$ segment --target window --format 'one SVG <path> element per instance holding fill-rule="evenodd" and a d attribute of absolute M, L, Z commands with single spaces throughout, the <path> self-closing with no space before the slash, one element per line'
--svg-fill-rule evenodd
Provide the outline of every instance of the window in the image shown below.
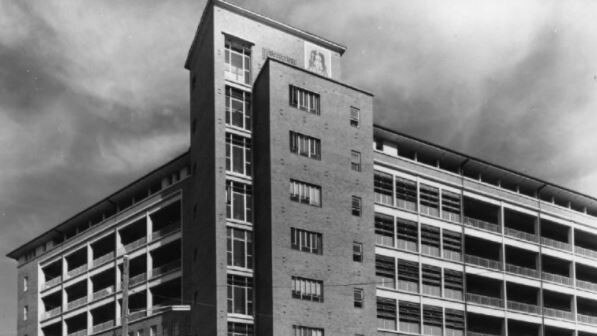
<path fill-rule="evenodd" d="M 252 232 L 240 229 L 228 227 L 227 230 L 227 262 L 229 266 L 233 266 L 245 268 L 253 268 L 253 251 Z"/>
<path fill-rule="evenodd" d="M 320 328 L 316 328 L 308 327 L 303 326 L 293 325 L 293 336 L 324 336 L 324 330 Z"/>
<path fill-rule="evenodd" d="M 290 152 L 313 159 L 320 160 L 321 156 L 321 145 L 319 139 L 298 133 L 290 131 Z"/>
<path fill-rule="evenodd" d="M 393 179 L 392 175 L 383 172 L 375 171 L 374 176 L 374 182 L 375 202 L 388 205 L 393 206 Z"/>
<path fill-rule="evenodd" d="M 440 255 L 440 233 L 439 228 L 433 226 L 421 224 L 421 252 L 424 254 L 439 257 Z"/>
<path fill-rule="evenodd" d="M 406 291 L 418 293 L 419 291 L 419 264 L 416 262 L 406 260 L 398 259 L 398 285 L 399 289 Z"/>
<path fill-rule="evenodd" d="M 361 156 L 360 152 L 353 150 L 351 150 L 351 169 L 354 171 L 360 172 L 361 170 Z"/>
<path fill-rule="evenodd" d="M 423 294 L 437 296 L 441 296 L 441 277 L 442 271 L 440 267 L 433 266 L 429 265 L 422 265 L 422 272 Z"/>
<path fill-rule="evenodd" d="M 399 309 L 400 331 L 411 333 L 420 334 L 420 307 L 418 303 L 414 303 L 403 301 L 399 301 Z"/>
<path fill-rule="evenodd" d="M 23 319 L 25 322 L 28 318 L 28 313 L 29 311 L 28 306 L 24 306 L 23 311 Z"/>
<path fill-rule="evenodd" d="M 252 279 L 244 276 L 228 275 L 227 282 L 227 290 L 228 312 L 229 313 L 248 315 L 253 315 L 253 288 Z"/>
<path fill-rule="evenodd" d="M 251 139 L 241 136 L 229 133 L 226 133 L 226 171 L 247 175 L 251 175 L 252 154 L 251 147 Z"/>
<path fill-rule="evenodd" d="M 400 208 L 412 211 L 417 211 L 417 186 L 415 181 L 413 181 L 399 177 L 396 177 L 396 183 L 395 181 L 396 189 L 396 206 Z"/>
<path fill-rule="evenodd" d="M 449 221 L 460 222 L 461 218 L 460 214 L 461 212 L 461 199 L 460 195 L 455 193 L 443 190 L 442 193 L 442 218 Z"/>
<path fill-rule="evenodd" d="M 228 180 L 226 183 L 227 218 L 232 219 L 249 222 L 252 222 L 252 186 L 244 183 Z"/>
<path fill-rule="evenodd" d="M 245 84 L 251 84 L 251 44 L 236 40 L 230 37 L 226 37 L 225 42 L 225 78 L 227 79 Z"/>
<path fill-rule="evenodd" d="M 226 111 L 225 120 L 227 125 L 233 126 L 247 130 L 251 130 L 251 111 L 250 107 L 251 103 L 251 94 L 247 92 L 228 86 L 226 86 Z"/>
<path fill-rule="evenodd" d="M 144 330 L 140 329 L 138 331 L 137 329 L 136 336 L 144 336 Z"/>
<path fill-rule="evenodd" d="M 443 230 L 443 254 L 444 258 L 457 261 L 462 261 L 462 238 L 461 233 L 447 230 Z"/>
<path fill-rule="evenodd" d="M 420 188 L 420 209 L 421 213 L 430 216 L 439 217 L 439 189 L 434 187 L 429 186 L 421 183 Z"/>
<path fill-rule="evenodd" d="M 153 325 L 155 326 L 151 326 L 149 331 L 150 331 L 149 335 L 152 336 L 157 336 L 157 326 Z"/>
<path fill-rule="evenodd" d="M 463 276 L 462 272 L 457 271 L 448 269 L 444 269 L 444 296 L 451 299 L 462 300 L 463 298 Z"/>
<path fill-rule="evenodd" d="M 254 326 L 251 324 L 228 322 L 228 331 L 227 336 L 254 336 Z"/>
<path fill-rule="evenodd" d="M 23 290 L 25 293 L 28 289 L 28 278 L 29 277 L 25 276 L 23 278 Z"/>
<path fill-rule="evenodd" d="M 355 107 L 351 107 L 350 110 L 350 125 L 353 127 L 359 127 L 360 121 L 360 111 L 359 109 Z"/>
<path fill-rule="evenodd" d="M 393 258 L 379 255 L 376 255 L 376 282 L 379 287 L 395 288 L 395 261 Z"/>
<path fill-rule="evenodd" d="M 375 224 L 376 244 L 394 247 L 394 218 L 391 216 L 375 213 Z"/>
<path fill-rule="evenodd" d="M 323 234 L 294 228 L 291 228 L 291 248 L 296 250 L 318 254 L 323 254 L 322 239 L 322 235 Z"/>
<path fill-rule="evenodd" d="M 318 302 L 323 302 L 323 281 L 309 279 L 298 277 L 292 276 L 292 297 L 295 298 L 309 301 Z"/>
<path fill-rule="evenodd" d="M 396 301 L 393 299 L 377 297 L 377 328 L 380 329 L 396 330 Z"/>
<path fill-rule="evenodd" d="M 357 216 L 361 216 L 362 210 L 362 201 L 361 197 L 353 196 L 352 197 L 352 215 Z"/>
<path fill-rule="evenodd" d="M 353 242 L 353 261 L 358 262 L 362 262 L 363 260 L 363 247 L 362 243 L 357 242 Z"/>
<path fill-rule="evenodd" d="M 317 186 L 294 180 L 290 180 L 290 199 L 297 202 L 308 204 L 315 206 L 321 206 L 321 187 Z"/>
<path fill-rule="evenodd" d="M 428 305 L 423 305 L 423 335 L 441 336 L 443 327 L 443 312 L 441 307 L 432 306 Z"/>
<path fill-rule="evenodd" d="M 397 248 L 415 252 L 418 251 L 418 224 L 415 222 L 398 218 L 396 218 L 397 234 Z"/>
<path fill-rule="evenodd" d="M 364 292 L 363 288 L 355 288 L 353 289 L 354 301 L 354 307 L 357 308 L 363 308 L 364 302 Z"/>
<path fill-rule="evenodd" d="M 290 106 L 318 115 L 320 114 L 320 98 L 319 94 L 314 93 L 291 85 L 289 87 L 289 102 Z"/>
<path fill-rule="evenodd" d="M 446 308 L 445 313 L 445 336 L 464 336 L 464 312 L 452 309 Z"/>

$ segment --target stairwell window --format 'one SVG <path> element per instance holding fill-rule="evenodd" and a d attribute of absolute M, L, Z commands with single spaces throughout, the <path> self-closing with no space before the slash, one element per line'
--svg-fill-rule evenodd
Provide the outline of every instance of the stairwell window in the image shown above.
<path fill-rule="evenodd" d="M 246 130 L 251 130 L 251 94 L 248 92 L 234 88 L 230 86 L 226 86 L 225 91 L 225 121 L 227 125 L 237 127 Z"/>
<path fill-rule="evenodd" d="M 319 94 L 310 91 L 291 85 L 289 87 L 289 102 L 290 106 L 318 115 L 320 114 L 320 98 Z"/>
<path fill-rule="evenodd" d="M 253 315 L 253 283 L 252 278 L 242 276 L 228 275 L 227 280 L 227 290 L 228 312 L 229 313 L 248 315 Z"/>
<path fill-rule="evenodd" d="M 227 230 L 227 264 L 230 266 L 240 267 L 249 269 L 253 267 L 253 251 L 252 232 L 240 229 L 228 227 Z"/>
<path fill-rule="evenodd" d="M 251 44 L 235 39 L 232 37 L 226 37 L 225 42 L 225 78 L 229 80 L 249 85 L 251 82 Z"/>
<path fill-rule="evenodd" d="M 321 207 L 321 187 L 303 182 L 295 180 L 290 180 L 290 199 L 297 202 L 308 204 L 314 206 Z"/>
<path fill-rule="evenodd" d="M 248 222 L 252 222 L 252 186 L 244 183 L 228 180 L 226 183 L 227 218 Z"/>
<path fill-rule="evenodd" d="M 251 170 L 252 155 L 251 146 L 251 139 L 231 133 L 226 133 L 226 171 L 247 175 L 251 175 Z"/>
<path fill-rule="evenodd" d="M 321 142 L 319 139 L 292 131 L 291 130 L 289 134 L 290 142 L 290 151 L 293 153 L 310 158 L 317 160 L 321 160 Z"/>

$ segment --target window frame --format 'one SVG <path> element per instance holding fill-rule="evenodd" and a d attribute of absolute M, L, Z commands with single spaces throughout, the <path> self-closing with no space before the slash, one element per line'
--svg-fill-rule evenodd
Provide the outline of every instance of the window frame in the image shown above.
<path fill-rule="evenodd" d="M 253 316 L 254 311 L 254 280 L 250 277 L 240 275 L 228 274 L 227 277 L 227 310 L 228 314 L 236 314 Z M 237 307 L 237 299 L 244 301 Z M 236 312 L 238 307 L 243 312 Z M 237 295 L 241 295 L 241 299 L 237 298 Z"/>
<path fill-rule="evenodd" d="M 235 221 L 239 221 L 249 223 L 253 223 L 253 190 L 252 185 L 245 183 L 232 180 L 226 180 L 226 219 Z M 244 209 L 242 218 L 235 218 L 236 195 L 241 195 Z"/>
<path fill-rule="evenodd" d="M 289 87 L 289 105 L 298 109 L 312 114 L 319 115 L 321 114 L 321 98 L 320 94 L 302 88 L 291 84 Z"/>
<path fill-rule="evenodd" d="M 228 80 L 246 85 L 250 85 L 252 80 L 252 73 L 251 69 L 252 57 L 252 44 L 229 35 L 226 34 L 224 44 L 224 66 L 225 78 Z M 241 58 L 241 67 L 234 66 L 232 60 L 234 55 Z M 238 69 L 235 71 L 232 69 Z"/>
<path fill-rule="evenodd" d="M 291 249 L 304 252 L 321 255 L 323 254 L 323 238 L 321 233 L 297 228 L 291 226 Z"/>
<path fill-rule="evenodd" d="M 358 196 L 352 194 L 351 199 L 351 212 L 353 216 L 361 217 L 363 211 L 362 198 Z"/>
<path fill-rule="evenodd" d="M 227 265 L 233 267 L 238 267 L 247 269 L 251 269 L 254 267 L 253 236 L 253 232 L 251 231 L 228 226 L 227 229 Z M 236 265 L 237 256 L 235 252 L 238 245 L 241 245 L 241 249 L 243 250 L 243 265 Z M 242 238 L 236 235 L 239 231 L 243 236 Z"/>
<path fill-rule="evenodd" d="M 300 203 L 306 204 L 317 207 L 322 207 L 322 190 L 321 186 L 313 184 L 294 179 L 290 179 L 290 200 Z"/>
<path fill-rule="evenodd" d="M 293 131 L 289 131 L 289 140 L 290 152 L 301 156 L 317 160 L 321 160 L 321 140 L 317 138 Z"/>
<path fill-rule="evenodd" d="M 229 127 L 246 131 L 252 131 L 252 119 L 251 100 L 252 96 L 250 92 L 226 84 L 225 89 L 225 124 Z M 242 110 L 233 109 L 233 103 L 237 103 L 242 106 Z M 238 125 L 235 121 L 237 119 L 242 119 L 242 125 Z M 235 118 L 235 113 L 240 113 L 243 118 Z"/>
<path fill-rule="evenodd" d="M 364 258 L 363 244 L 361 242 L 353 241 L 352 247 L 353 257 L 353 261 L 356 262 L 363 262 Z"/>
<path fill-rule="evenodd" d="M 361 172 L 362 170 L 362 165 L 361 154 L 360 152 L 355 150 L 351 150 L 351 170 L 358 172 Z"/>
<path fill-rule="evenodd" d="M 291 276 L 291 294 L 292 298 L 308 301 L 321 303 L 324 302 L 324 286 L 323 281 L 314 279 L 307 278 L 296 276 Z"/>

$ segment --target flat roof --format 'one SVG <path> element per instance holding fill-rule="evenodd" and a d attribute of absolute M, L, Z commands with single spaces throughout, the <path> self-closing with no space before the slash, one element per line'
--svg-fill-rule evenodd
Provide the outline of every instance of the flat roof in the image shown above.
<path fill-rule="evenodd" d="M 451 171 L 460 170 L 464 175 L 469 176 L 481 175 L 484 181 L 491 182 L 499 182 L 501 186 L 511 190 L 513 186 L 520 188 L 520 192 L 528 196 L 532 196 L 544 201 L 554 200 L 565 203 L 572 202 L 572 209 L 581 212 L 586 208 L 589 215 L 597 216 L 597 198 L 573 190 L 494 163 L 459 152 L 380 125 L 374 124 L 375 133 L 390 141 L 395 141 L 397 145 L 402 147 L 406 152 L 410 151 L 420 153 L 422 161 L 436 160 L 444 163 L 443 169 Z M 559 205 L 566 206 L 568 205 L 555 202 Z"/>
<path fill-rule="evenodd" d="M 341 55 L 343 55 L 347 48 L 343 45 L 317 35 L 270 18 L 261 14 L 251 11 L 226 1 L 220 0 L 209 0 L 206 5 L 196 32 L 185 63 L 185 68 L 189 69 L 190 62 L 192 58 L 200 29 L 204 21 L 204 18 L 208 10 L 214 6 L 218 6 L 261 23 L 275 28 L 297 36 L 330 49 L 337 52 Z"/>
<path fill-rule="evenodd" d="M 158 177 L 156 175 L 171 168 L 177 167 L 181 167 L 187 162 L 189 151 L 185 152 L 157 168 L 152 170 L 146 174 L 114 192 L 108 196 L 79 212 L 48 230 L 38 235 L 31 240 L 8 253 L 6 256 L 13 259 L 18 259 L 20 255 L 43 242 L 48 238 L 61 234 L 66 230 L 79 224 L 78 221 L 86 216 L 94 214 L 94 211 L 103 209 L 107 206 L 114 206 L 114 199 L 133 188 L 144 183 L 148 182 L 149 179 Z"/>

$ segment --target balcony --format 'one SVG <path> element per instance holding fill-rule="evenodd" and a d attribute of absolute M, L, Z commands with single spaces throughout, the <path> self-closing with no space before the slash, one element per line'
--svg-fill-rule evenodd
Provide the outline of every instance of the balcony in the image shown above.
<path fill-rule="evenodd" d="M 52 309 L 45 312 L 43 316 L 43 319 L 49 319 L 56 316 L 60 315 L 62 312 L 62 307 L 56 307 Z"/>
<path fill-rule="evenodd" d="M 577 314 L 577 316 L 578 322 L 595 325 L 597 325 L 597 316 L 593 316 L 581 314 Z"/>
<path fill-rule="evenodd" d="M 152 269 L 152 277 L 158 277 L 167 273 L 180 269 L 181 265 L 181 261 L 180 260 L 176 260 L 166 264 L 156 267 Z"/>
<path fill-rule="evenodd" d="M 557 283 L 562 284 L 567 286 L 571 286 L 572 285 L 572 281 L 570 277 L 568 277 L 556 274 L 546 272 L 542 272 L 542 279 L 548 281 Z"/>
<path fill-rule="evenodd" d="M 93 300 L 97 300 L 108 296 L 114 293 L 114 286 L 111 286 L 104 288 L 93 293 Z"/>
<path fill-rule="evenodd" d="M 160 229 L 152 233 L 152 240 L 155 240 L 168 235 L 172 233 L 176 232 L 180 230 L 180 223 L 174 223 L 176 224 L 171 224 Z"/>
<path fill-rule="evenodd" d="M 528 241 L 534 242 L 538 242 L 538 238 L 537 235 L 522 231 L 514 229 L 509 227 L 505 227 L 505 234 L 508 236 Z"/>
<path fill-rule="evenodd" d="M 575 250 L 576 254 L 577 254 L 588 257 L 597 259 L 597 251 L 596 251 L 578 246 L 575 246 Z"/>
<path fill-rule="evenodd" d="M 500 233 L 500 229 L 498 225 L 494 223 L 491 223 L 486 221 L 465 216 L 464 219 L 464 223 L 467 225 L 486 230 L 495 232 Z"/>
<path fill-rule="evenodd" d="M 124 250 L 127 252 L 129 252 L 143 245 L 147 242 L 147 237 L 142 237 L 138 239 L 129 243 L 124 246 Z"/>
<path fill-rule="evenodd" d="M 531 277 L 535 278 L 539 278 L 539 273 L 537 270 L 526 267 L 519 266 L 511 264 L 506 264 L 506 271 L 508 272 Z"/>
<path fill-rule="evenodd" d="M 531 304 L 524 303 L 508 300 L 507 303 L 507 307 L 508 309 L 527 313 L 536 314 L 540 314 L 540 310 L 539 306 Z"/>
<path fill-rule="evenodd" d="M 92 331 L 93 329 L 93 333 L 98 333 L 104 331 L 113 327 L 114 325 L 115 327 L 115 322 L 114 320 L 110 320 L 93 326 Z"/>
<path fill-rule="evenodd" d="M 483 305 L 485 305 L 497 307 L 503 307 L 505 302 L 501 299 L 496 297 L 492 297 L 483 295 L 470 293 L 466 293 L 466 300 L 472 302 Z"/>
<path fill-rule="evenodd" d="M 498 270 L 502 270 L 502 263 L 499 261 L 494 260 L 467 254 L 465 254 L 465 262 L 488 268 L 490 268 Z"/>
<path fill-rule="evenodd" d="M 576 279 L 576 285 L 579 289 L 580 288 L 592 291 L 597 292 L 597 283 L 594 283 L 586 281 Z"/>
<path fill-rule="evenodd" d="M 110 260 L 114 259 L 115 254 L 114 252 L 110 252 L 93 260 L 93 267 L 97 267 L 105 263 Z"/>
<path fill-rule="evenodd" d="M 547 316 L 574 321 L 574 314 L 571 312 L 553 308 L 548 308 L 544 307 L 543 310 L 543 314 Z"/>
<path fill-rule="evenodd" d="M 571 244 L 563 242 L 549 238 L 545 237 L 541 237 L 541 243 L 544 245 L 567 251 L 571 251 Z"/>
<path fill-rule="evenodd" d="M 67 303 L 67 310 L 71 310 L 77 308 L 86 304 L 87 302 L 87 297 L 85 296 L 74 300 Z"/>
<path fill-rule="evenodd" d="M 57 285 L 61 282 L 62 282 L 62 277 L 60 276 L 58 277 L 56 277 L 50 280 L 45 282 L 42 286 L 42 290 L 48 289 Z"/>
<path fill-rule="evenodd" d="M 145 273 L 141 273 L 130 278 L 129 281 L 129 287 L 132 287 L 140 283 L 144 282 L 147 278 L 147 274 Z"/>
<path fill-rule="evenodd" d="M 87 264 L 83 264 L 83 265 L 77 267 L 73 269 L 68 271 L 67 274 L 68 277 L 71 278 L 81 274 L 87 271 Z"/>

